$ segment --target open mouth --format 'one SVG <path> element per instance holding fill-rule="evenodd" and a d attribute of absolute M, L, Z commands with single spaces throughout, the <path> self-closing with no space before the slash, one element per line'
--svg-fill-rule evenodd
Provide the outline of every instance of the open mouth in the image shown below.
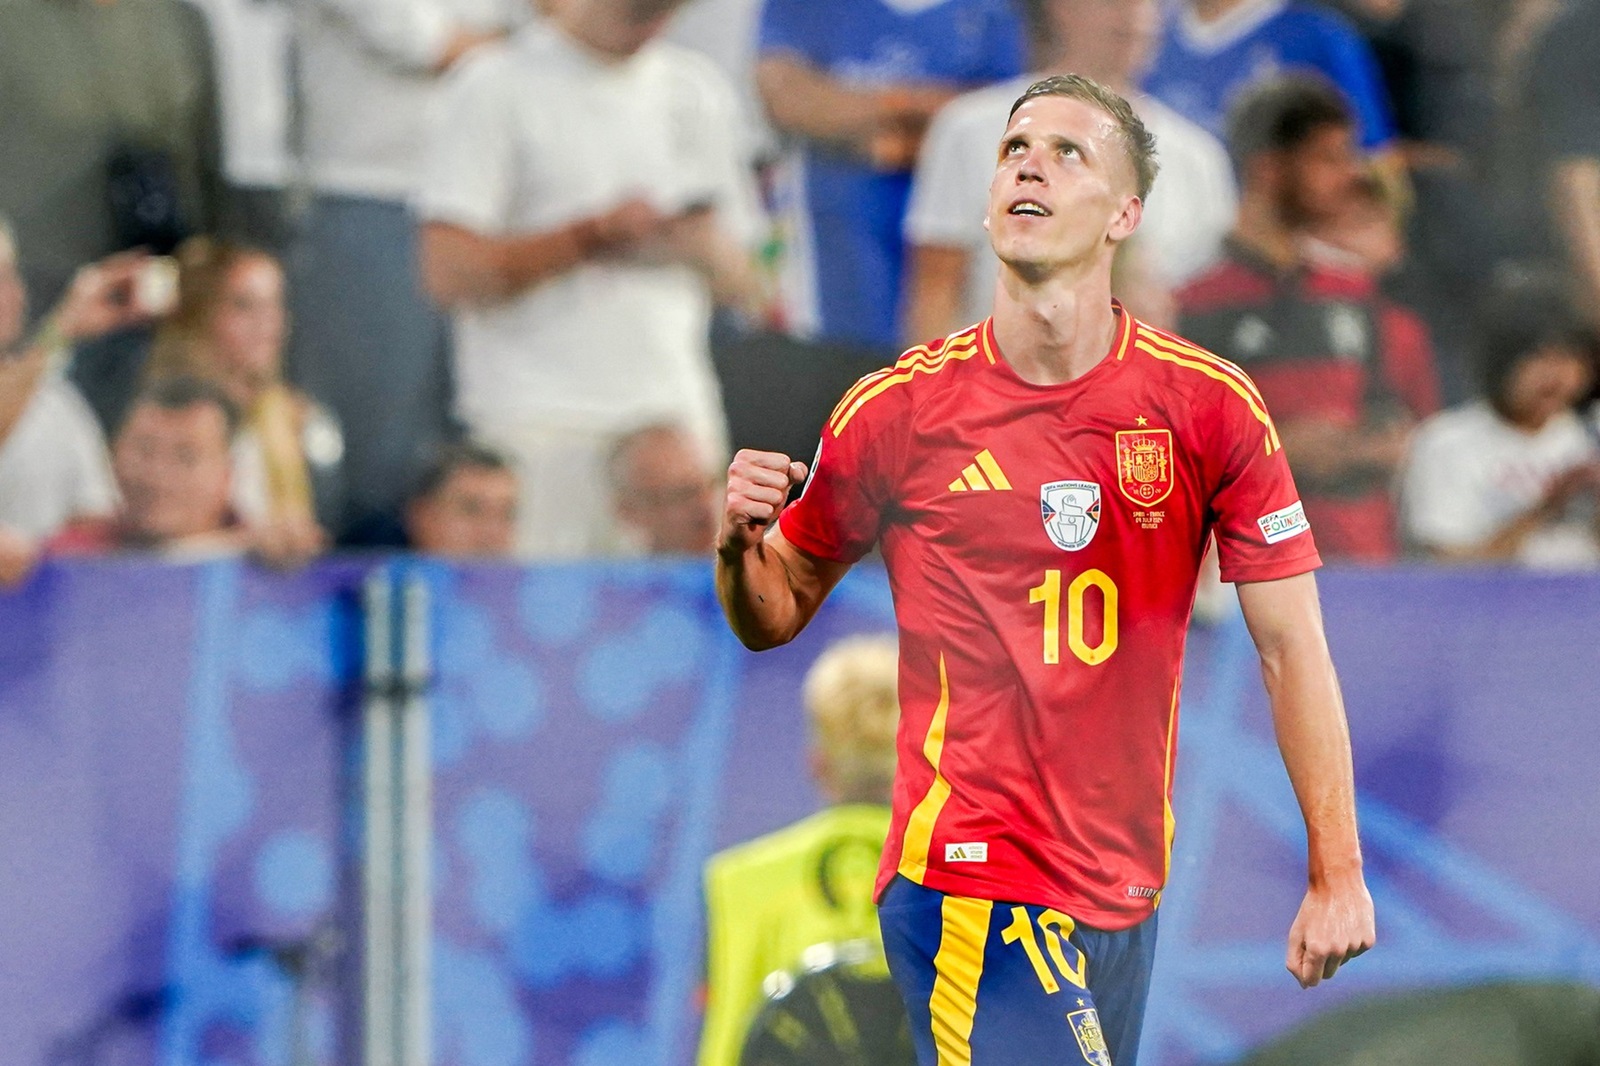
<path fill-rule="evenodd" d="M 1016 216 L 1041 217 L 1048 217 L 1051 213 L 1047 208 L 1035 201 L 1025 200 L 1012 205 L 1007 213 Z"/>

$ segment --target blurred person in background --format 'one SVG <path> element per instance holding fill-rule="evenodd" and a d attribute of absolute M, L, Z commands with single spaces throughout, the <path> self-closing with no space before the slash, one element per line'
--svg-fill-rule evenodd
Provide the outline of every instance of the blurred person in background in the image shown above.
<path fill-rule="evenodd" d="M 1526 283 L 1508 286 L 1489 307 L 1481 326 L 1484 399 L 1436 415 L 1420 426 L 1404 471 L 1402 501 L 1406 540 L 1431 558 L 1460 562 L 1507 562 L 1547 568 L 1600 567 L 1600 529 L 1596 519 L 1600 498 L 1600 447 L 1575 408 L 1595 381 L 1589 336 L 1578 330 L 1558 288 Z"/>
<path fill-rule="evenodd" d="M 805 678 L 803 697 L 810 731 L 811 771 L 828 805 L 821 811 L 782 830 L 714 855 L 706 867 L 708 998 L 698 1066 L 737 1066 L 749 1025 L 761 1005 L 763 981 L 775 971 L 796 967 L 808 947 L 860 940 L 882 945 L 872 894 L 878 859 L 888 832 L 898 716 L 898 652 L 893 636 L 857 636 L 838 641 L 821 654 Z"/>
<path fill-rule="evenodd" d="M 0 66 L 5 104 L 0 110 L 0 212 L 9 216 L 27 256 L 24 272 L 29 289 L 42 308 L 55 304 L 80 266 L 116 251 L 141 246 L 158 253 L 170 252 L 187 233 L 211 230 L 219 213 L 221 186 L 217 101 L 210 43 L 203 16 L 183 0 L 11 0 L 0 4 Z"/>
<path fill-rule="evenodd" d="M 1231 110 L 1244 91 L 1268 79 L 1295 72 L 1320 74 L 1347 99 L 1359 145 L 1369 154 L 1391 156 L 1396 132 L 1392 112 L 1371 47 L 1343 16 L 1312 0 L 1181 0 L 1170 8 L 1164 38 L 1145 82 L 1145 90 L 1218 137 L 1227 137 Z"/>
<path fill-rule="evenodd" d="M 1438 389 L 1429 335 L 1420 318 L 1384 297 L 1356 253 L 1334 266 L 1326 255 L 1308 254 L 1307 236 L 1345 229 L 1360 204 L 1368 174 L 1355 140 L 1355 117 L 1338 91 L 1316 78 L 1288 77 L 1259 84 L 1241 100 L 1232 122 L 1230 148 L 1241 178 L 1241 209 L 1223 261 L 1179 292 L 1181 332 L 1196 343 L 1238 363 L 1252 376 L 1272 411 L 1320 549 L 1326 558 L 1383 562 L 1398 558 L 1398 543 L 1391 485 L 1416 421 L 1438 410 Z"/>
<path fill-rule="evenodd" d="M 284 272 L 270 253 L 240 244 L 197 237 L 179 249 L 179 295 L 176 310 L 159 325 L 146 379 L 189 376 L 211 381 L 226 394 L 242 419 L 233 444 L 232 504 L 239 519 L 262 534 L 281 538 L 285 551 L 312 556 L 327 546 L 326 526 L 338 521 L 344 439 L 338 423 L 326 409 L 283 381 L 283 355 L 288 333 Z"/>
<path fill-rule="evenodd" d="M 923 147 L 906 218 L 908 257 L 906 341 L 919 345 L 989 316 L 998 268 L 984 223 L 993 161 L 1011 104 L 1031 82 L 1053 73 L 1077 72 L 1128 96 L 1157 140 L 1164 181 L 1147 206 L 1137 235 L 1122 255 L 1136 254 L 1160 291 L 1170 290 L 1215 261 L 1234 223 L 1237 199 L 1231 164 L 1221 142 L 1155 99 L 1132 92 L 1148 60 L 1160 24 L 1157 0 L 1027 0 L 1035 74 L 963 95 L 938 114 Z M 1119 287 L 1119 294 L 1138 318 L 1162 323 L 1162 316 Z"/>
<path fill-rule="evenodd" d="M 775 128 L 798 142 L 800 158 L 781 209 L 793 231 L 783 268 L 794 331 L 835 343 L 882 350 L 897 349 L 903 332 L 899 323 L 905 250 L 901 227 L 923 132 L 937 111 L 959 92 L 1021 74 L 1024 60 L 1022 23 L 1008 0 L 766 0 L 760 21 L 757 84 Z"/>
<path fill-rule="evenodd" d="M 293 235 L 288 190 L 294 175 L 291 141 L 292 98 L 291 69 L 292 12 L 289 0 L 189 0 L 205 13 L 214 49 L 220 107 L 222 166 L 227 188 L 219 218 L 219 232 L 264 248 L 282 258 L 289 253 Z"/>
<path fill-rule="evenodd" d="M 451 437 L 448 321 L 424 294 L 417 263 L 417 221 L 410 204 L 420 188 L 426 120 L 445 74 L 467 56 L 533 15 L 527 0 L 306 0 L 297 22 L 302 166 L 312 194 L 294 264 L 296 341 L 291 353 L 291 378 L 334 410 L 346 431 L 349 510 L 340 539 L 358 544 L 381 539 L 394 528 L 404 493 L 441 442 Z"/>
<path fill-rule="evenodd" d="M 166 255 L 189 234 L 212 231 L 220 217 L 224 192 L 213 55 L 203 15 L 183 0 L 15 0 L 0 3 L 0 211 L 9 216 L 26 255 L 23 274 L 38 309 L 54 306 L 81 265 L 130 248 Z M 79 345 L 67 372 L 108 433 L 115 430 L 137 386 L 146 333 L 118 331 Z"/>
<path fill-rule="evenodd" d="M 494 450 L 466 441 L 447 446 L 428 468 L 405 508 L 406 543 L 412 550 L 425 554 L 457 559 L 505 559 L 513 556 L 519 493 L 518 482 L 507 460 Z"/>
<path fill-rule="evenodd" d="M 616 546 L 624 555 L 704 555 L 713 548 L 719 514 L 719 467 L 696 436 L 681 425 L 658 423 L 629 432 L 617 441 L 606 463 L 616 529 Z"/>
<path fill-rule="evenodd" d="M 1572 273 L 1575 303 L 1593 323 L 1600 325 L 1600 0 L 1572 0 L 1560 16 L 1551 22 L 1536 46 L 1529 69 L 1529 98 L 1540 136 L 1538 159 L 1543 168 L 1534 188 L 1544 193 L 1553 215 L 1553 229 Z"/>
<path fill-rule="evenodd" d="M 146 321 L 149 315 L 134 293 L 149 258 L 133 253 L 119 254 L 79 271 L 59 305 L 45 318 L 43 326 L 31 336 L 26 334 L 28 292 L 18 268 L 17 247 L 8 225 L 0 217 L 0 584 L 17 580 L 33 567 L 41 543 L 73 519 L 109 515 L 116 509 L 117 496 L 103 432 L 81 395 L 61 376 L 59 360 L 68 345 Z"/>
<path fill-rule="evenodd" d="M 46 554 L 62 556 L 102 554 L 122 550 L 151 552 L 173 560 L 191 560 L 242 551 L 248 542 L 231 506 L 231 442 L 238 425 L 236 409 L 220 388 L 195 378 L 173 378 L 151 385 L 135 399 L 113 446 L 113 465 L 122 503 L 115 515 L 74 520 L 47 543 Z"/>
<path fill-rule="evenodd" d="M 713 455 L 725 451 L 726 428 L 708 345 L 713 301 L 755 312 L 764 298 L 749 249 L 759 234 L 758 212 L 732 88 L 706 58 L 658 38 L 682 0 L 561 0 L 552 16 L 467 63 L 447 89 L 430 138 L 422 195 L 424 272 L 431 293 L 454 313 L 459 415 L 474 436 L 508 455 L 524 484 L 517 547 L 522 555 L 572 557 L 605 550 L 612 519 L 604 465 L 616 435 L 642 423 L 664 419 L 685 425 Z"/>

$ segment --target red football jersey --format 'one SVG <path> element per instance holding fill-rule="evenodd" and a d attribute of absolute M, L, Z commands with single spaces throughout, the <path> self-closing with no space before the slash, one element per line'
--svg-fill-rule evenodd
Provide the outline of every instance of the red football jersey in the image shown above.
<path fill-rule="evenodd" d="M 1181 659 L 1202 554 L 1214 530 L 1225 581 L 1264 581 L 1306 572 L 1321 564 L 1275 431 L 1254 384 L 1234 365 L 1135 320 L 1118 306 L 1118 336 L 1108 357 L 1081 378 L 1059 386 L 1036 386 L 1018 377 L 996 348 L 991 321 L 904 355 L 896 364 L 859 381 L 833 410 L 805 492 L 780 518 L 782 533 L 797 548 L 832 561 L 853 562 L 881 542 L 900 630 L 900 719 L 893 823 L 877 883 L 880 894 L 895 874 L 951 894 L 1051 906 L 1097 929 L 1124 929 L 1150 914 L 1166 879 L 1173 828 L 1170 801 Z"/>

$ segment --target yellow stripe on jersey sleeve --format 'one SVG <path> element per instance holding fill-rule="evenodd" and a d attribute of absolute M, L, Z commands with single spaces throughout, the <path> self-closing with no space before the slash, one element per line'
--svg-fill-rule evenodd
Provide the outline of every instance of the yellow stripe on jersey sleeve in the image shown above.
<path fill-rule="evenodd" d="M 963 346 L 948 345 L 930 358 L 920 357 L 914 360 L 903 358 L 892 371 L 859 383 L 835 411 L 828 426 L 835 437 L 839 436 L 861 407 L 891 387 L 907 382 L 920 373 L 935 374 L 953 363 L 970 359 L 978 352 L 978 345 L 974 339 Z"/>
<path fill-rule="evenodd" d="M 1270 455 L 1282 448 L 1274 423 L 1254 392 L 1232 374 L 1210 363 L 1160 347 L 1147 338 L 1135 341 L 1134 346 L 1152 357 L 1197 371 L 1226 385 L 1245 401 L 1252 413 L 1265 429 L 1265 451 Z"/>
<path fill-rule="evenodd" d="M 1212 364 L 1228 373 L 1246 387 L 1264 407 L 1265 402 L 1258 387 L 1245 371 L 1237 364 L 1199 347 L 1177 336 L 1141 323 L 1143 335 L 1160 346 L 1177 354 L 1190 356 Z"/>

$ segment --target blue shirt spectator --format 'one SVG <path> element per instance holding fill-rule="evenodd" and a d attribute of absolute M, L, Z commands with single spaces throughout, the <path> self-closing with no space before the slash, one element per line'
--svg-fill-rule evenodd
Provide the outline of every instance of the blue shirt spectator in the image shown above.
<path fill-rule="evenodd" d="M 1188 0 L 1171 12 L 1160 49 L 1144 86 L 1149 93 L 1219 137 L 1225 137 L 1229 107 L 1242 89 L 1282 72 L 1311 70 L 1321 74 L 1342 90 L 1356 114 L 1361 145 L 1370 152 L 1386 147 L 1395 137 L 1393 116 L 1371 47 L 1344 17 L 1319 5 L 1301 0 L 1235 0 L 1219 14 L 1202 18 L 1193 0 Z"/>
<path fill-rule="evenodd" d="M 811 262 L 797 264 L 799 294 L 792 324 L 830 340 L 867 346 L 897 346 L 903 251 L 901 227 L 918 146 L 929 119 L 956 92 L 1021 74 L 1023 63 L 1023 26 L 1008 0 L 767 0 L 761 19 L 759 81 L 774 124 L 804 141 L 804 174 L 799 180 L 799 225 L 791 246 L 810 255 Z"/>

